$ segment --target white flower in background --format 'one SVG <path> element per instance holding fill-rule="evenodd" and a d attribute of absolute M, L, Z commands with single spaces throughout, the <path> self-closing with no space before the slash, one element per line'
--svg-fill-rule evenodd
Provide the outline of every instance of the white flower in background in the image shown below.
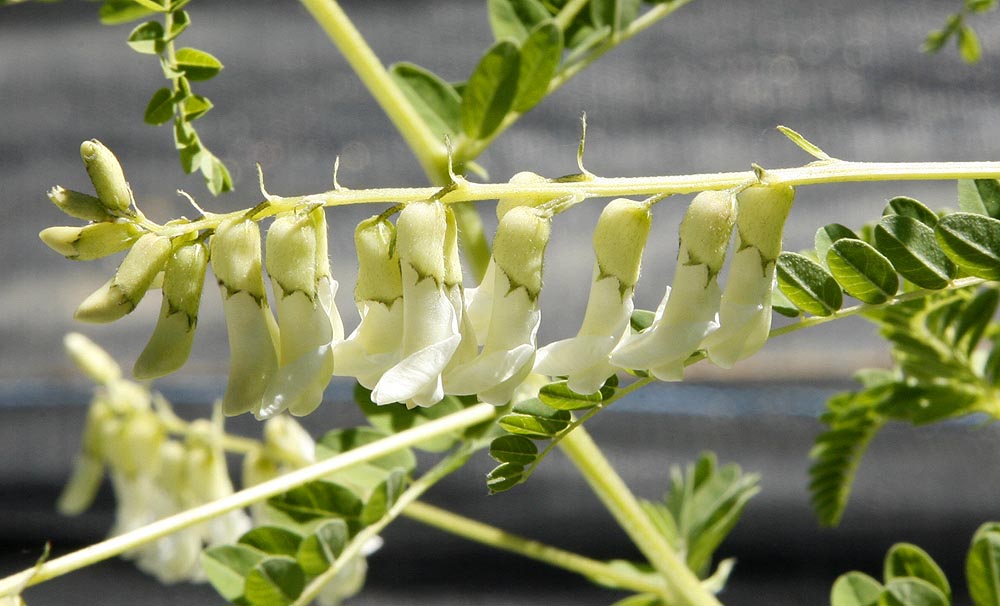
<path fill-rule="evenodd" d="M 383 216 L 375 216 L 361 222 L 355 230 L 355 241 L 358 258 L 358 276 L 354 297 L 361 319 L 356 329 L 343 341 L 334 345 L 334 375 L 355 377 L 366 389 L 373 389 L 385 372 L 400 360 L 402 352 L 403 316 L 403 289 L 399 257 L 395 246 L 396 228 Z"/>
<path fill-rule="evenodd" d="M 328 254 L 326 221 L 324 207 L 319 207 L 307 212 L 294 212 L 278 216 L 268 231 L 266 265 L 274 289 L 279 329 L 279 367 L 265 390 L 258 418 L 267 418 L 287 409 L 296 416 L 308 415 L 322 403 L 323 393 L 333 375 L 334 363 L 333 345 L 343 340 L 344 332 L 340 316 L 333 301 L 339 284 L 331 276 Z"/>
<path fill-rule="evenodd" d="M 366 558 L 382 547 L 383 541 L 380 537 L 376 536 L 366 541 L 362 548 L 361 553 L 350 559 L 322 589 L 316 599 L 318 606 L 339 606 L 345 600 L 359 593 L 363 588 L 367 571 L 367 562 Z"/>
<path fill-rule="evenodd" d="M 690 355 L 697 351 L 705 337 L 718 328 L 718 314 L 721 296 L 721 290 L 717 282 L 717 276 L 723 265 L 735 218 L 734 196 L 728 192 L 710 191 L 698 194 L 693 200 L 680 225 L 680 244 L 677 264 L 672 287 L 668 287 L 651 326 L 641 333 L 627 335 L 612 353 L 611 363 L 620 368 L 648 370 L 660 380 L 674 381 L 683 379 L 684 363 Z"/>
<path fill-rule="evenodd" d="M 706 339 L 703 345 L 710 360 L 720 367 L 727 368 L 757 352 L 766 342 L 771 326 L 771 298 L 775 277 L 775 261 L 781 250 L 783 228 L 794 199 L 794 189 L 788 185 L 767 186 L 760 185 L 749 188 L 737 195 L 737 237 L 735 251 L 721 302 L 719 317 L 720 327 Z"/>
<path fill-rule="evenodd" d="M 477 394 L 482 401 L 498 405 L 507 404 L 518 386 L 531 371 L 535 356 L 536 336 L 540 320 L 538 298 L 542 284 L 543 255 L 550 235 L 550 217 L 544 212 L 529 206 L 520 206 L 512 209 L 501 219 L 494 242 L 493 259 L 495 267 L 492 303 L 488 330 L 482 350 L 474 359 L 450 369 L 445 378 L 447 392 L 460 395 Z"/>
<path fill-rule="evenodd" d="M 398 217 L 396 246 L 400 261 L 403 296 L 403 328 L 400 360 L 385 372 L 372 390 L 372 400 L 379 405 L 405 401 L 408 407 L 433 405 L 444 397 L 441 375 L 461 343 L 461 310 L 456 309 L 446 286 L 446 273 L 449 230 L 448 211 L 440 201 L 408 203 Z"/>
<path fill-rule="evenodd" d="M 211 240 L 211 263 L 222 293 L 230 350 L 230 363 L 229 378 L 223 401 L 223 413 L 230 416 L 250 411 L 259 414 L 265 389 L 277 370 L 278 360 L 278 328 L 269 307 L 263 282 L 260 234 L 257 224 L 247 218 L 233 218 L 222 221 Z"/>
<path fill-rule="evenodd" d="M 596 258 L 591 289 L 583 323 L 576 336 L 549 344 L 539 349 L 535 363 L 535 372 L 551 376 L 567 376 L 569 388 L 577 393 L 590 394 L 598 391 L 608 377 L 617 371 L 610 361 L 611 352 L 627 332 L 633 307 L 633 293 L 639 274 L 641 258 L 651 226 L 651 215 L 648 203 L 617 198 L 606 206 L 599 219 L 593 235 L 593 244 Z"/>

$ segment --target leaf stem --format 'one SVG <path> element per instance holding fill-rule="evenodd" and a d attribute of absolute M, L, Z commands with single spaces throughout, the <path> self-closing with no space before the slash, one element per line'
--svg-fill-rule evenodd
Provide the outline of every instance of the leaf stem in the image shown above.
<path fill-rule="evenodd" d="M 651 582 L 648 578 L 613 567 L 605 563 L 513 534 L 500 529 L 417 500 L 410 504 L 403 512 L 403 516 L 451 534 L 485 545 L 510 552 L 593 579 L 600 579 L 604 582 L 613 583 L 617 588 L 628 589 L 638 592 L 660 594 L 664 591 L 665 585 Z"/>
<path fill-rule="evenodd" d="M 488 404 L 480 404 L 396 434 L 291 472 L 274 479 L 240 491 L 226 497 L 163 519 L 136 530 L 106 540 L 7 577 L 0 580 L 0 597 L 10 595 L 26 587 L 38 584 L 120 554 L 180 530 L 288 491 L 307 482 L 317 480 L 330 474 L 442 435 L 467 428 L 494 418 L 498 409 Z"/>
<path fill-rule="evenodd" d="M 634 496 L 584 428 L 580 426 L 564 437 L 559 446 L 581 473 L 605 506 L 654 568 L 667 581 L 668 603 L 674 606 L 721 606 L 719 602 L 711 592 L 703 586 L 697 577 L 671 547 L 649 519 Z"/>

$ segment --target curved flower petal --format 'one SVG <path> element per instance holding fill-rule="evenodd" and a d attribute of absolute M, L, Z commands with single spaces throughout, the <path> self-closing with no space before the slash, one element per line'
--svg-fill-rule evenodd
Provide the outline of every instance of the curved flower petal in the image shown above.
<path fill-rule="evenodd" d="M 747 357 L 758 351 L 767 340 L 772 320 L 771 305 L 771 296 L 775 275 L 775 263 L 762 260 L 758 248 L 748 247 L 737 252 L 734 256 L 720 310 L 720 328 L 706 339 L 704 346 L 711 361 L 722 368 L 730 368 L 738 361 Z"/>
<path fill-rule="evenodd" d="M 401 297 L 388 305 L 378 301 L 365 301 L 359 304 L 360 322 L 354 332 L 343 341 L 335 344 L 333 349 L 334 365 L 333 375 L 355 377 L 361 385 L 368 389 L 373 389 L 385 372 L 399 361 L 401 356 L 403 325 L 403 303 Z"/>
<path fill-rule="evenodd" d="M 465 313 L 471 324 L 481 347 L 489 330 L 491 310 L 493 304 L 496 267 L 495 263 L 491 257 L 483 278 L 478 287 L 464 290 L 466 303 Z"/>

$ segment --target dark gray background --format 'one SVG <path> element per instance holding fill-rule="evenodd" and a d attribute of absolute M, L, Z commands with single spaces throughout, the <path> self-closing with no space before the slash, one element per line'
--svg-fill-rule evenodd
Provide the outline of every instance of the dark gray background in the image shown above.
<path fill-rule="evenodd" d="M 69 222 L 44 198 L 51 185 L 89 188 L 77 151 L 81 140 L 98 137 L 119 154 L 144 212 L 159 221 L 191 211 L 173 191 L 183 187 L 209 209 L 245 208 L 259 201 L 253 162 L 263 163 L 270 191 L 286 195 L 328 190 L 334 157 L 341 154 L 340 182 L 349 187 L 421 185 L 423 176 L 398 136 L 332 46 L 297 3 L 197 1 L 190 8 L 194 23 L 181 42 L 213 52 L 227 67 L 217 79 L 195 87 L 218 107 L 197 124 L 205 142 L 231 166 L 238 192 L 212 200 L 197 177 L 180 173 L 168 128 L 140 124 L 147 98 L 163 84 L 155 59 L 131 52 L 123 42 L 131 26 L 99 27 L 94 3 L 28 4 L 0 10 L 0 202 L 5 210 L 0 251 L 0 574 L 27 566 L 47 538 L 61 551 L 103 535 L 111 504 L 77 521 L 53 517 L 50 507 L 76 447 L 88 387 L 61 354 L 61 338 L 67 330 L 83 330 L 130 366 L 147 338 L 160 303 L 152 296 L 132 316 L 110 326 L 82 326 L 71 321 L 74 307 L 113 272 L 117 259 L 72 264 L 46 249 L 36 238 L 42 227 Z M 940 56 L 922 56 L 919 43 L 960 3 L 951 1 L 715 2 L 700 0 L 595 64 L 498 139 L 481 161 L 497 181 L 528 168 L 551 177 L 574 171 L 579 112 L 588 112 L 587 168 L 600 175 L 619 176 L 745 170 L 753 161 L 766 167 L 799 165 L 811 160 L 773 129 L 779 123 L 797 129 L 837 158 L 874 161 L 995 160 L 1000 24 L 993 15 L 975 21 L 986 46 L 983 65 L 963 66 L 952 49 Z M 962 550 L 978 522 L 996 518 L 997 474 L 979 475 L 997 459 L 996 431 L 957 425 L 922 430 L 892 429 L 873 444 L 843 529 L 819 532 L 808 510 L 805 457 L 818 427 L 814 415 L 854 368 L 887 363 L 884 351 L 863 322 L 846 321 L 773 341 L 763 353 L 726 374 L 695 368 L 692 387 L 660 386 L 595 419 L 592 431 L 641 494 L 652 499 L 666 488 L 666 466 L 691 460 L 706 448 L 763 475 L 763 491 L 722 553 L 741 558 L 725 600 L 729 604 L 820 604 L 837 573 L 858 566 L 877 573 L 879 556 L 895 540 L 921 541 L 960 580 Z M 387 534 L 387 546 L 373 559 L 372 582 L 357 604 L 609 603 L 616 596 L 592 590 L 584 582 L 402 522 Z M 432 500 L 487 518 L 503 527 L 601 557 L 629 556 L 628 546 L 564 460 L 555 456 L 527 486 L 506 495 L 485 499 L 482 476 L 491 466 L 484 454 L 432 496 Z M 415 1 L 343 4 L 384 61 L 411 60 L 454 80 L 463 79 L 492 39 L 481 3 Z M 599 206 L 589 203 L 558 218 L 547 262 L 541 342 L 572 334 L 581 318 L 590 271 L 589 237 Z M 802 188 L 787 234 L 787 249 L 809 247 L 815 228 L 833 219 L 852 226 L 877 216 L 886 197 L 905 193 L 936 207 L 954 205 L 954 183 L 905 183 Z M 218 298 L 208 286 L 192 362 L 161 387 L 190 414 L 201 414 L 222 389 L 228 351 Z M 32 604 L 151 602 L 151 584 L 125 564 L 112 563 L 41 586 L 26 595 Z M 640 306 L 656 306 L 672 268 L 682 199 L 659 206 L 638 295 Z M 341 281 L 340 310 L 353 326 L 353 227 L 371 208 L 331 211 L 334 271 Z M 344 398 L 350 386 L 335 381 L 328 406 L 308 421 L 314 432 L 359 421 Z M 208 589 L 177 588 L 163 593 L 162 603 L 215 603 Z M 254 425 L 242 419 L 236 427 L 253 433 Z"/>

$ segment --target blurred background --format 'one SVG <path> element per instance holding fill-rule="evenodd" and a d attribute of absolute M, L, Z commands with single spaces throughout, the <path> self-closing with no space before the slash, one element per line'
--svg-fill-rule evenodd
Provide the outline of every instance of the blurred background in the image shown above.
<path fill-rule="evenodd" d="M 262 163 L 269 192 L 288 196 L 331 189 L 334 157 L 341 156 L 339 180 L 346 187 L 417 186 L 426 182 L 406 147 L 329 41 L 297 2 L 197 0 L 182 44 L 210 51 L 226 65 L 217 79 L 195 85 L 217 108 L 196 124 L 204 142 L 232 169 L 237 192 L 212 199 L 198 176 L 181 173 L 169 129 L 141 123 L 147 100 L 164 83 L 155 58 L 130 51 L 124 41 L 132 26 L 101 27 L 95 2 L 29 3 L 0 9 L 0 202 L 5 210 L 0 240 L 0 576 L 33 564 L 46 540 L 58 554 L 104 536 L 114 508 L 108 494 L 82 518 L 60 519 L 52 507 L 76 450 L 91 387 L 61 353 L 64 333 L 82 330 L 129 368 L 145 344 L 160 306 L 151 296 L 130 316 L 112 325 L 84 326 L 71 320 L 77 304 L 112 274 L 119 259 L 70 263 L 39 243 L 40 229 L 69 222 L 44 196 L 53 184 L 86 191 L 90 186 L 77 151 L 81 140 L 99 138 L 119 155 L 143 211 L 157 222 L 194 212 L 175 191 L 183 188 L 208 210 L 244 209 L 260 201 L 253 163 Z M 920 53 L 921 42 L 961 5 L 948 0 L 890 0 L 707 2 L 694 2 L 592 65 L 501 136 L 480 162 L 497 181 L 527 169 L 550 177 L 575 172 L 580 112 L 588 113 L 586 167 L 602 177 L 681 174 L 802 165 L 812 159 L 774 130 L 779 123 L 794 128 L 835 157 L 863 161 L 996 160 L 1000 20 L 991 14 L 973 21 L 985 47 L 982 64 L 967 67 L 952 48 L 935 57 Z M 692 461 L 705 449 L 762 475 L 762 490 L 719 555 L 740 560 L 722 600 L 731 604 L 820 604 L 837 575 L 852 568 L 879 574 L 881 555 L 895 541 L 919 542 L 945 566 L 960 596 L 964 549 L 979 522 L 998 518 L 997 430 L 957 423 L 926 429 L 891 427 L 877 438 L 863 465 L 844 523 L 837 530 L 819 530 L 807 503 L 807 457 L 825 398 L 846 387 L 854 369 L 889 364 L 885 349 L 862 320 L 849 320 L 775 339 L 757 356 L 724 373 L 696 365 L 684 384 L 649 388 L 594 419 L 591 431 L 641 497 L 656 498 L 666 489 L 669 466 Z M 401 521 L 390 528 L 358 604 L 599 604 L 621 597 L 558 572 Z M 554 455 L 526 486 L 488 498 L 482 476 L 493 466 L 484 453 L 430 494 L 429 500 L 532 537 L 598 557 L 634 557 L 627 542 L 567 462 Z M 344 0 L 343 6 L 384 62 L 413 61 L 451 80 L 463 80 L 492 41 L 483 3 L 421 0 L 370 2 Z M 546 264 L 541 343 L 572 335 L 582 317 L 591 270 L 590 235 L 601 205 L 587 203 L 557 218 Z M 935 208 L 956 205 L 954 182 L 828 185 L 801 189 L 786 232 L 786 250 L 809 248 L 816 228 L 834 220 L 855 227 L 877 216 L 888 197 L 908 194 Z M 215 603 L 211 588 L 185 586 L 165 590 L 117 560 L 44 584 L 26 593 L 29 603 L 48 604 L 128 604 Z M 205 415 L 224 388 L 228 353 L 219 297 L 207 286 L 193 356 L 183 371 L 156 384 L 187 415 Z M 676 197 L 658 205 L 636 300 L 640 307 L 655 308 L 674 269 L 677 224 L 689 197 Z M 353 228 L 373 208 L 347 208 L 329 212 L 333 269 L 341 285 L 338 304 L 349 330 L 355 324 Z M 305 421 L 313 433 L 360 422 L 346 382 L 333 381 L 325 407 Z M 234 430 L 255 433 L 254 422 L 238 418 Z M 481 205 L 491 227 L 492 205 Z"/>

